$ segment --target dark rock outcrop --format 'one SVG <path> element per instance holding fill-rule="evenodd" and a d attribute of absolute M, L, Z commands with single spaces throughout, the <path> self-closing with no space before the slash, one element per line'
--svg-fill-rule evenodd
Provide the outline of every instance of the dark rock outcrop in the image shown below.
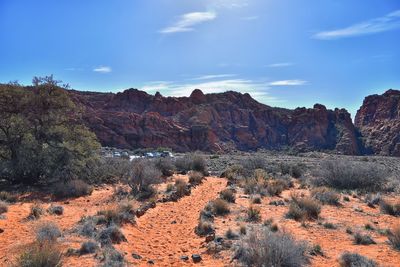
<path fill-rule="evenodd" d="M 275 108 L 259 103 L 249 95 L 231 91 L 217 94 L 205 94 L 199 89 L 194 90 L 189 97 L 164 97 L 159 93 L 153 96 L 136 89 L 129 89 L 117 94 L 70 91 L 74 100 L 85 107 L 84 118 L 87 124 L 96 134 L 103 145 L 124 148 L 170 147 L 176 151 L 190 151 L 194 150 L 213 151 L 223 151 L 235 149 L 244 150 L 254 150 L 259 148 L 276 149 L 293 148 L 300 151 L 319 150 L 334 150 L 346 154 L 359 154 L 360 150 L 357 141 L 356 131 L 349 114 L 345 109 L 327 110 L 324 105 L 317 104 L 312 108 L 298 108 L 294 110 Z"/>
<path fill-rule="evenodd" d="M 363 138 L 363 141 L 367 152 L 375 154 L 396 156 L 400 156 L 400 91 L 391 89 L 380 95 L 371 95 L 365 98 L 361 107 L 357 112 L 355 119 L 355 124 L 359 130 Z"/>

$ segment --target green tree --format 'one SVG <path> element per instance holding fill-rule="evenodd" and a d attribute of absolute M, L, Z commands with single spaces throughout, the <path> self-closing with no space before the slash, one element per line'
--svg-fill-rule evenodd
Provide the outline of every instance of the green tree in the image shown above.
<path fill-rule="evenodd" d="M 87 165 L 96 158 L 99 145 L 94 134 L 87 129 L 82 122 L 81 109 L 72 102 L 66 90 L 66 85 L 60 86 L 60 81 L 54 80 L 53 75 L 41 78 L 36 76 L 33 80 L 33 86 L 25 87 L 12 83 L 0 86 L 0 177 L 11 182 L 32 184 L 40 182 L 48 183 L 57 180 L 67 180 L 77 178 L 84 178 L 87 173 Z"/>

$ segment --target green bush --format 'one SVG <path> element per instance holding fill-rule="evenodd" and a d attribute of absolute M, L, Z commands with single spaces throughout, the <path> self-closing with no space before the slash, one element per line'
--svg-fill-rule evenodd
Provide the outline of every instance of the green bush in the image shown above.
<path fill-rule="evenodd" d="M 68 94 L 52 76 L 41 78 L 34 77 L 32 87 L 27 88 L 14 84 L 0 85 L 0 139 L 4 141 L 0 143 L 1 162 L 0 177 L 14 183 L 35 184 L 39 183 L 47 184 L 55 180 L 67 180 L 79 177 L 85 179 L 87 172 L 86 164 L 95 158 L 100 147 L 94 133 L 90 132 L 81 119 L 82 112 L 80 108 L 73 103 Z"/>

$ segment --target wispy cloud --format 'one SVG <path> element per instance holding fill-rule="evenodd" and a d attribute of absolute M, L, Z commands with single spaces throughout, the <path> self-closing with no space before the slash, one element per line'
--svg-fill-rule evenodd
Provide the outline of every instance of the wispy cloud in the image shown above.
<path fill-rule="evenodd" d="M 204 80 L 217 79 L 221 78 L 232 77 L 236 76 L 236 74 L 217 74 L 213 75 L 205 75 L 191 79 L 194 80 Z"/>
<path fill-rule="evenodd" d="M 246 16 L 248 17 L 243 17 L 240 19 L 248 21 L 255 20 L 256 20 L 260 17 L 258 16 Z"/>
<path fill-rule="evenodd" d="M 112 68 L 108 66 L 100 66 L 93 69 L 94 72 L 104 73 L 108 73 L 112 72 Z"/>
<path fill-rule="evenodd" d="M 269 83 L 270 86 L 294 86 L 303 85 L 307 83 L 307 81 L 303 80 L 281 80 L 279 81 L 274 81 Z"/>
<path fill-rule="evenodd" d="M 281 62 L 279 63 L 275 63 L 267 65 L 267 67 L 273 68 L 277 68 L 286 67 L 292 66 L 295 64 L 291 62 Z"/>
<path fill-rule="evenodd" d="M 181 16 L 180 16 L 179 20 L 172 25 L 162 29 L 159 32 L 163 34 L 169 34 L 182 32 L 186 32 L 195 31 L 194 26 L 209 21 L 214 20 L 217 16 L 218 15 L 214 12 L 194 12 L 190 13 L 187 13 Z"/>
<path fill-rule="evenodd" d="M 269 93 L 270 86 L 265 81 L 257 81 L 245 79 L 220 79 L 222 80 L 187 83 L 165 81 L 160 83 L 156 82 L 152 82 L 144 83 L 146 84 L 140 88 L 143 90 L 152 93 L 159 91 L 164 95 L 175 96 L 189 96 L 194 89 L 201 89 L 205 94 L 210 93 L 219 93 L 231 90 L 237 91 L 243 93 L 248 93 L 257 100 L 264 103 L 269 104 L 284 102 L 284 100 L 276 98 Z"/>
<path fill-rule="evenodd" d="M 82 71 L 83 69 L 84 68 L 80 68 L 68 67 L 70 68 L 65 68 L 66 71 Z"/>
<path fill-rule="evenodd" d="M 210 0 L 210 7 L 215 8 L 226 8 L 230 9 L 237 8 L 243 8 L 248 6 L 249 4 L 247 0 Z"/>
<path fill-rule="evenodd" d="M 316 39 L 329 40 L 338 39 L 342 38 L 359 36 L 373 34 L 392 30 L 400 28 L 400 10 L 397 10 L 382 17 L 375 18 L 370 20 L 355 24 L 347 27 L 329 31 L 324 31 L 317 33 L 312 37 Z"/>

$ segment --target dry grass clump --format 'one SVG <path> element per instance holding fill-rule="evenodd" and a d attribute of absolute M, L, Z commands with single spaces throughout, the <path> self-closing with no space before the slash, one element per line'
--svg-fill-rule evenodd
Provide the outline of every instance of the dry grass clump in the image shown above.
<path fill-rule="evenodd" d="M 390 232 L 388 236 L 389 241 L 393 248 L 397 250 L 400 250 L 400 224 L 399 224 L 393 228 Z"/>
<path fill-rule="evenodd" d="M 229 203 L 228 202 L 220 198 L 209 202 L 206 207 L 206 210 L 211 211 L 214 215 L 218 216 L 222 216 L 230 213 Z"/>
<path fill-rule="evenodd" d="M 42 244 L 36 243 L 33 245 L 26 249 L 17 259 L 17 266 L 20 267 L 62 267 L 62 254 L 58 246 L 53 243 L 46 243 Z"/>
<path fill-rule="evenodd" d="M 226 232 L 225 235 L 226 238 L 232 240 L 232 239 L 236 239 L 240 236 L 234 232 L 230 227 Z"/>
<path fill-rule="evenodd" d="M 356 253 L 355 253 L 346 252 L 341 255 L 339 259 L 339 263 L 340 267 L 378 267 L 378 265 L 376 262 L 361 255 Z"/>
<path fill-rule="evenodd" d="M 241 164 L 243 167 L 244 174 L 248 176 L 253 174 L 256 169 L 264 169 L 267 167 L 267 163 L 265 159 L 263 157 L 255 155 L 242 160 L 241 163 Z"/>
<path fill-rule="evenodd" d="M 328 160 L 323 162 L 322 163 L 320 172 L 316 178 L 311 181 L 315 186 L 325 186 L 343 190 L 359 190 L 372 192 L 376 192 L 384 189 L 387 179 L 386 171 L 379 166 L 381 165 L 363 162 L 354 162 L 346 160 Z"/>
<path fill-rule="evenodd" d="M 234 258 L 238 260 L 242 265 L 247 266 L 261 267 L 266 266 L 277 266 L 294 267 L 305 266 L 310 262 L 306 254 L 307 249 L 307 245 L 303 242 L 296 241 L 291 235 L 284 233 L 273 233 L 266 229 L 254 229 L 241 239 L 234 254 Z"/>
<path fill-rule="evenodd" d="M 13 203 L 17 201 L 17 196 L 8 192 L 4 191 L 0 191 L 0 201 L 4 201 L 9 203 Z"/>
<path fill-rule="evenodd" d="M 79 197 L 89 195 L 93 192 L 93 187 L 89 185 L 85 182 L 82 180 L 71 180 L 65 183 L 59 183 L 54 186 L 54 189 L 53 194 L 58 198 L 62 198 Z"/>
<path fill-rule="evenodd" d="M 51 204 L 51 205 L 47 210 L 48 213 L 52 215 L 62 215 L 64 211 L 64 208 L 61 206 Z"/>
<path fill-rule="evenodd" d="M 92 241 L 87 241 L 83 242 L 79 250 L 79 255 L 82 255 L 94 253 L 98 250 L 99 247 L 97 243 Z"/>
<path fill-rule="evenodd" d="M 51 222 L 44 222 L 40 224 L 39 224 L 35 230 L 36 238 L 37 241 L 42 244 L 46 242 L 49 243 L 57 241 L 57 238 L 61 237 L 62 234 L 60 229 L 59 228 L 55 223 Z"/>
<path fill-rule="evenodd" d="M 174 187 L 178 196 L 178 197 L 182 197 L 188 194 L 189 191 L 187 182 L 185 180 L 181 179 L 177 179 L 176 178 Z"/>
<path fill-rule="evenodd" d="M 215 232 L 215 230 L 212 223 L 208 221 L 204 221 L 200 219 L 198 224 L 195 229 L 195 233 L 200 236 L 205 236 Z"/>
<path fill-rule="evenodd" d="M 366 234 L 362 234 L 358 232 L 356 233 L 355 233 L 353 237 L 354 237 L 354 243 L 358 245 L 365 245 L 376 244 L 376 243 L 370 235 Z"/>
<path fill-rule="evenodd" d="M 190 172 L 189 177 L 189 183 L 193 185 L 197 185 L 201 184 L 204 178 L 204 176 L 201 172 L 193 171 L 194 172 Z"/>
<path fill-rule="evenodd" d="M 231 189 L 224 189 L 224 190 L 220 192 L 220 198 L 227 201 L 227 202 L 234 203 L 235 203 L 236 198 L 235 197 L 235 192 Z"/>
<path fill-rule="evenodd" d="M 234 182 L 244 177 L 244 175 L 245 175 L 243 166 L 241 165 L 235 164 L 237 165 L 233 165 L 228 168 L 221 174 L 221 178 L 227 178 L 228 180 L 229 181 Z"/>
<path fill-rule="evenodd" d="M 325 204 L 337 206 L 341 205 L 340 204 L 339 199 L 340 201 L 340 195 L 334 191 L 326 187 L 319 187 L 311 190 L 311 196 L 322 203 Z"/>
<path fill-rule="evenodd" d="M 253 195 L 258 194 L 262 195 L 266 195 L 267 182 L 268 181 L 262 178 L 256 178 L 252 177 L 250 178 L 244 179 L 241 185 L 243 187 L 245 195 L 246 194 Z"/>
<path fill-rule="evenodd" d="M 300 197 L 297 195 L 292 194 L 292 198 L 291 203 L 290 203 L 288 212 L 286 213 L 286 217 L 289 218 L 293 219 L 297 221 L 300 221 L 308 219 L 309 220 L 314 220 L 319 218 L 319 215 L 321 211 L 321 205 L 315 200 L 309 197 Z"/>
<path fill-rule="evenodd" d="M 394 216 L 400 216 L 400 202 L 395 203 L 391 203 L 383 199 L 380 202 L 380 209 L 382 213 Z"/>
<path fill-rule="evenodd" d="M 110 225 L 114 224 L 118 225 L 122 225 L 126 223 L 135 223 L 135 211 L 133 206 L 130 202 L 126 201 L 120 203 L 116 206 L 110 209 L 102 210 L 98 211 L 97 214 L 99 216 L 103 216 L 106 224 Z"/>
<path fill-rule="evenodd" d="M 275 180 L 272 180 L 268 181 L 266 189 L 269 195 L 272 196 L 279 196 L 282 192 L 284 190 L 289 188 L 288 184 L 283 180 L 279 179 Z"/>
<path fill-rule="evenodd" d="M 251 206 L 247 209 L 247 213 L 246 211 L 247 216 L 246 220 L 249 222 L 259 222 L 261 220 L 260 209 L 256 208 L 252 206 Z"/>
<path fill-rule="evenodd" d="M 4 201 L 0 201 L 0 214 L 6 213 L 8 210 L 8 204 Z"/>
<path fill-rule="evenodd" d="M 44 210 L 41 204 L 37 203 L 34 203 L 30 208 L 30 214 L 28 215 L 28 219 L 32 220 L 36 220 L 40 218 L 44 213 Z"/>
<path fill-rule="evenodd" d="M 287 163 L 281 163 L 279 167 L 282 174 L 283 175 L 289 175 L 293 177 L 294 178 L 300 178 L 303 174 L 304 173 L 303 166 L 299 164 Z"/>
<path fill-rule="evenodd" d="M 122 242 L 127 242 L 127 240 L 125 236 L 123 234 L 119 227 L 115 225 L 111 225 L 104 229 L 100 232 L 98 238 L 102 246 L 108 246 L 112 244 L 119 244 Z"/>

